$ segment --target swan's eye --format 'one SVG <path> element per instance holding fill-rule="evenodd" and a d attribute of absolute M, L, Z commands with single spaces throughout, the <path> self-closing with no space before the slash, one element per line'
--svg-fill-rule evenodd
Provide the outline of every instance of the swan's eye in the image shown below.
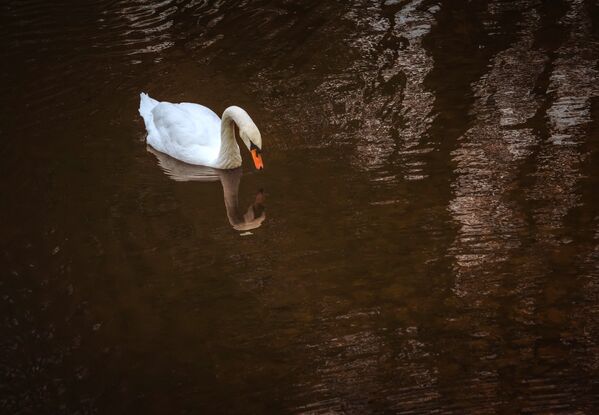
<path fill-rule="evenodd" d="M 252 142 L 250 140 L 250 151 L 251 151 L 255 150 L 257 154 L 261 154 L 261 149 Z"/>

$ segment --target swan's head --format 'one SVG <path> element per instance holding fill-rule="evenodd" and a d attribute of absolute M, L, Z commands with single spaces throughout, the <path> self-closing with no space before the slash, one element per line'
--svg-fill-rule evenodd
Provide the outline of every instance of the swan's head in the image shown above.
<path fill-rule="evenodd" d="M 256 125 L 252 123 L 239 131 L 240 137 L 250 152 L 252 156 L 253 161 L 255 165 L 256 169 L 260 170 L 264 168 L 263 162 L 261 154 L 262 148 L 262 142 L 261 135 Z"/>
<path fill-rule="evenodd" d="M 260 170 L 263 169 L 263 163 L 261 155 L 262 147 L 262 141 L 260 132 L 251 118 L 246 111 L 239 107 L 235 106 L 230 106 L 223 112 L 222 122 L 226 129 L 231 126 L 231 122 L 234 122 L 237 126 L 239 130 L 239 136 L 252 155 L 252 156 L 256 169 Z"/>
<path fill-rule="evenodd" d="M 263 189 L 260 189 L 256 195 L 254 203 L 250 205 L 246 212 L 242 217 L 242 221 L 238 223 L 232 223 L 234 229 L 240 231 L 247 231 L 255 229 L 261 226 L 266 218 L 264 201 L 265 203 L 265 195 Z"/>

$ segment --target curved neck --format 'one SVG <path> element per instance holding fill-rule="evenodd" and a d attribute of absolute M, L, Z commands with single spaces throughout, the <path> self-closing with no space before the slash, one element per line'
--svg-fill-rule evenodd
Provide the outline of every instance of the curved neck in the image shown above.
<path fill-rule="evenodd" d="M 233 106 L 229 106 L 223 113 L 221 121 L 221 145 L 219 155 L 219 161 L 221 162 L 222 168 L 234 168 L 241 165 L 241 157 L 239 147 L 235 138 L 235 124 L 240 131 L 250 127 L 253 123 L 253 122 L 247 113 L 239 107 Z"/>
<path fill-rule="evenodd" d="M 252 120 L 245 110 L 239 107 L 235 106 L 230 106 L 223 111 L 221 126 L 221 135 L 228 131 L 229 128 L 232 128 L 233 121 L 238 127 L 241 130 L 247 129 L 254 125 Z"/>

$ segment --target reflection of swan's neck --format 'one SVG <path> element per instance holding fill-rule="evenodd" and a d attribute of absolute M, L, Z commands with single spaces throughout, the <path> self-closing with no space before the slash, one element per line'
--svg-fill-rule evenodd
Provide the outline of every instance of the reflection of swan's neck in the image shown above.
<path fill-rule="evenodd" d="M 241 165 L 241 159 L 240 150 L 235 137 L 235 124 L 240 131 L 248 127 L 253 122 L 247 113 L 242 109 L 235 106 L 230 106 L 223 112 L 221 123 L 221 145 L 218 158 L 219 162 L 219 167 L 227 169 L 235 168 Z"/>
<path fill-rule="evenodd" d="M 257 195 L 254 202 L 244 214 L 239 208 L 238 197 L 240 182 L 242 174 L 242 168 L 229 169 L 225 170 L 187 164 L 182 162 L 167 155 L 159 152 L 148 146 L 148 150 L 156 156 L 160 165 L 170 178 L 176 181 L 213 181 L 220 180 L 223 189 L 223 193 L 226 211 L 228 219 L 233 228 L 240 231 L 246 231 L 259 227 L 265 219 L 264 194 L 261 190 Z"/>
<path fill-rule="evenodd" d="M 219 172 L 221 184 L 222 184 L 224 200 L 228 219 L 230 223 L 234 226 L 244 222 L 243 218 L 239 210 L 238 196 L 240 181 L 242 173 L 242 168 L 241 167 L 231 170 L 224 170 Z"/>

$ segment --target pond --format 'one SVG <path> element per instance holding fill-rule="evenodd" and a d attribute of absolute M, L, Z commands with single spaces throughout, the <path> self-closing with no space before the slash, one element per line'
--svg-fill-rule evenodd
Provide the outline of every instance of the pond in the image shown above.
<path fill-rule="evenodd" d="M 595 1 L 411 0 L 292 1 L 288 0 L 55 0 L 5 0 L 0 7 L 1 80 L 2 228 L 0 296 L 0 410 L 12 414 L 208 414 L 281 413 L 332 414 L 599 413 L 599 6 Z M 161 101 L 201 103 L 221 115 L 230 104 L 246 109 L 261 130 L 264 170 L 255 171 L 249 152 L 242 146 L 243 168 L 233 172 L 188 171 L 149 149 L 138 107 L 142 90 Z"/>

